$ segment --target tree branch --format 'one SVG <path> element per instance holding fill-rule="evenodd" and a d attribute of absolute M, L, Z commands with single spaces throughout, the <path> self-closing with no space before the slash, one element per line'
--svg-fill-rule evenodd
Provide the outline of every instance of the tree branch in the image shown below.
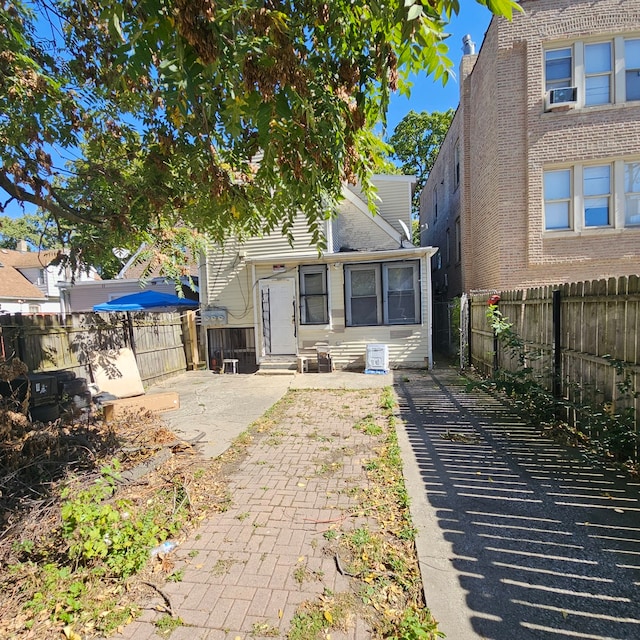
<path fill-rule="evenodd" d="M 33 204 L 51 213 L 55 216 L 63 218 L 73 223 L 82 224 L 102 225 L 103 221 L 95 220 L 88 217 L 84 216 L 78 211 L 63 203 L 61 198 L 56 195 L 56 200 L 49 199 L 30 192 L 15 183 L 8 177 L 7 173 L 4 169 L 0 169 L 0 188 L 4 189 L 12 198 Z"/>

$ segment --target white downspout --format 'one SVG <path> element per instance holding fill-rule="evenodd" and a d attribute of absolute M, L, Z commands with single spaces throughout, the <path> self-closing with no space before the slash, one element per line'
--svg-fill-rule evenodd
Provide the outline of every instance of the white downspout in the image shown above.
<path fill-rule="evenodd" d="M 433 360 L 433 310 L 431 268 L 431 256 L 429 253 L 424 259 L 426 264 L 427 282 L 427 312 L 428 334 L 427 354 L 428 362 L 428 370 L 432 370 L 434 365 Z"/>
<path fill-rule="evenodd" d="M 199 278 L 198 287 L 199 291 L 200 311 L 209 305 L 209 291 L 208 282 L 209 272 L 208 247 L 206 247 L 204 251 L 200 253 L 199 274 Z M 201 325 L 204 331 L 204 335 L 206 364 L 206 368 L 210 370 L 209 340 L 209 328 L 205 325 Z M 201 323 L 202 321 L 202 314 L 201 316 Z"/>

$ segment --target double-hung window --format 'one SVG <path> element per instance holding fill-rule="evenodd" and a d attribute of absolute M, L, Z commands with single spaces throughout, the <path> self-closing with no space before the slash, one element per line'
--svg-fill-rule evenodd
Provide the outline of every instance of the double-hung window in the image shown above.
<path fill-rule="evenodd" d="M 409 324 L 420 322 L 419 261 L 398 261 L 394 262 L 358 264 L 345 266 L 345 284 L 346 318 L 347 326 L 359 326 Z"/>
<path fill-rule="evenodd" d="M 586 106 L 607 104 L 611 102 L 612 88 L 612 42 L 602 42 L 604 43 L 589 44 L 585 45 L 584 50 L 585 66 L 585 97 L 584 101 Z"/>
<path fill-rule="evenodd" d="M 383 283 L 383 290 L 386 298 L 383 302 L 384 320 L 385 324 L 403 324 L 416 323 L 418 315 L 417 294 L 419 290 L 418 279 L 418 263 L 390 263 L 382 265 Z"/>
<path fill-rule="evenodd" d="M 543 175 L 544 209 L 544 225 L 546 231 L 569 230 L 579 231 L 597 228 L 619 228 L 640 226 L 640 160 L 626 161 L 619 159 L 608 163 L 596 165 L 578 163 L 571 167 L 545 170 Z"/>
<path fill-rule="evenodd" d="M 306 266 L 301 266 L 299 270 L 300 276 L 300 301 L 301 311 L 300 316 L 302 324 L 328 324 L 327 270 L 325 265 L 310 265 Z"/>
<path fill-rule="evenodd" d="M 545 51 L 545 72 L 546 90 L 559 89 L 565 88 L 573 86 L 572 77 L 573 79 L 573 63 L 572 48 L 566 48 L 549 50 Z"/>
<path fill-rule="evenodd" d="M 611 165 L 602 165 L 600 166 L 584 166 L 583 171 L 584 220 L 585 227 L 608 226 L 610 222 L 611 178 Z"/>
<path fill-rule="evenodd" d="M 640 100 L 640 39 L 630 39 L 625 41 L 625 85 L 626 101 L 632 101 Z"/>
<path fill-rule="evenodd" d="M 625 225 L 631 226 L 634 225 L 640 225 L 640 162 L 631 162 L 625 163 L 624 172 L 625 208 Z"/>
<path fill-rule="evenodd" d="M 545 171 L 544 176 L 545 230 L 569 229 L 571 226 L 571 193 L 572 171 L 568 169 Z"/>
<path fill-rule="evenodd" d="M 577 105 L 588 107 L 640 100 L 640 38 L 626 38 L 620 36 L 597 42 L 576 41 L 571 46 L 544 50 L 545 91 L 577 87 Z"/>

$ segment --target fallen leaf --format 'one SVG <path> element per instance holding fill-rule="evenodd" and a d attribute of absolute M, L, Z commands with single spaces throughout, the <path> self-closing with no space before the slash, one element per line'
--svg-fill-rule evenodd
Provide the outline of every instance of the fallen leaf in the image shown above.
<path fill-rule="evenodd" d="M 329 624 L 333 624 L 333 617 L 330 611 L 326 610 L 323 613 L 324 617 Z"/>
<path fill-rule="evenodd" d="M 81 636 L 80 636 L 72 630 L 71 626 L 67 625 L 67 626 L 63 627 L 63 632 L 67 640 L 82 640 Z"/>

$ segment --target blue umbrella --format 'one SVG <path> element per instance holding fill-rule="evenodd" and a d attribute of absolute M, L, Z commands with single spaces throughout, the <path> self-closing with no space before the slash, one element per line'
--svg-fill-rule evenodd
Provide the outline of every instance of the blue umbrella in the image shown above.
<path fill-rule="evenodd" d="M 198 301 L 185 298 L 181 298 L 175 295 L 147 290 L 141 292 L 120 297 L 104 303 L 98 304 L 93 306 L 93 312 L 100 312 L 135 311 L 167 311 L 173 309 L 187 308 L 194 309 L 200 305 Z"/>

